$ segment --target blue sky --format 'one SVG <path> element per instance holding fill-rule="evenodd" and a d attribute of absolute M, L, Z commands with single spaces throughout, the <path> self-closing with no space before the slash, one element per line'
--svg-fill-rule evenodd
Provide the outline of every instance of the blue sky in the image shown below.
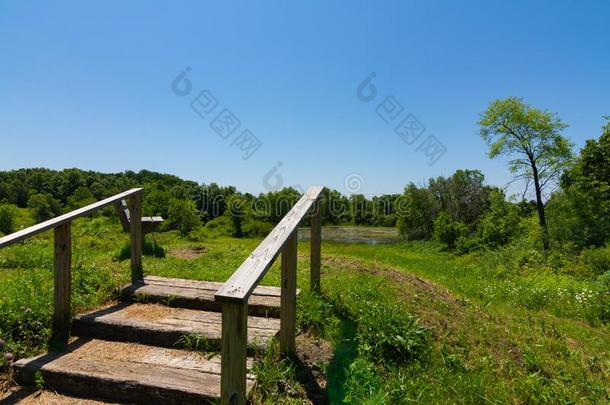
<path fill-rule="evenodd" d="M 536 106 L 556 112 L 570 126 L 564 133 L 580 148 L 586 139 L 599 136 L 604 115 L 610 114 L 610 2 L 601 1 L 509 1 L 452 2 L 438 1 L 368 2 L 183 2 L 179 4 L 144 2 L 0 2 L 0 170 L 37 166 L 54 168 L 77 167 L 108 172 L 147 169 L 170 173 L 200 182 L 236 185 L 241 191 L 260 192 L 277 185 L 276 173 L 285 185 L 326 185 L 347 193 L 346 178 L 362 180 L 357 190 L 369 194 L 400 192 L 409 181 L 421 184 L 431 176 L 449 175 L 458 168 L 480 168 L 490 183 L 503 186 L 511 179 L 502 161 L 489 161 L 476 124 L 478 117 L 492 99 L 515 95 Z M 426 130 L 411 146 L 393 132 L 398 120 L 386 124 L 375 111 L 389 95 L 405 109 L 395 120 L 412 113 Z M 211 128 L 212 120 L 226 108 L 242 123 L 225 140 Z M 433 165 L 417 146 L 433 134 L 447 151 Z M 218 101 L 216 108 L 202 118 L 191 107 L 191 102 L 205 89 Z M 262 143 L 250 158 L 244 161 L 239 138 L 246 128 Z M 377 96 L 366 103 L 357 97 L 357 86 L 373 71 Z M 172 92 L 172 80 L 188 66 L 191 92 L 181 97 Z"/>

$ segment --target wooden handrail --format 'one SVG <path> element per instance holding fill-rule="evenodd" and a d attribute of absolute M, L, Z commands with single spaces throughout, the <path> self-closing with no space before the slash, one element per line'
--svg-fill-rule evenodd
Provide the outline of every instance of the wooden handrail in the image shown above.
<path fill-rule="evenodd" d="M 315 186 L 310 188 L 287 214 L 215 294 L 215 300 L 222 302 L 221 394 L 221 404 L 246 404 L 246 369 L 248 306 L 248 300 L 251 294 L 277 257 L 281 254 L 281 280 L 280 327 L 279 339 L 281 352 L 288 355 L 295 354 L 296 320 L 297 250 L 297 239 L 298 226 L 313 206 L 311 221 L 311 271 L 310 275 L 312 290 L 320 290 L 321 225 L 320 211 L 318 202 L 323 188 Z"/>
<path fill-rule="evenodd" d="M 322 191 L 322 187 L 314 186 L 308 190 L 272 231 L 240 266 L 215 294 L 216 301 L 242 302 L 247 301 L 252 292 L 266 273 L 281 252 L 290 236 L 297 230 L 299 224 L 309 210 L 316 202 Z"/>
<path fill-rule="evenodd" d="M 38 224 L 0 238 L 0 248 L 2 248 L 21 241 L 29 237 L 70 222 L 80 217 L 88 215 L 100 209 L 142 192 L 142 188 L 135 188 L 124 192 L 89 205 Z"/>
<path fill-rule="evenodd" d="M 19 242 L 27 238 L 51 229 L 54 229 L 54 306 L 51 348 L 59 348 L 68 343 L 70 333 L 72 280 L 71 273 L 71 256 L 72 240 L 71 223 L 76 219 L 90 214 L 109 205 L 116 204 L 124 199 L 129 197 L 129 207 L 135 218 L 130 222 L 131 244 L 131 277 L 134 282 L 143 278 L 142 261 L 142 229 L 141 220 L 142 188 L 135 188 L 124 192 L 33 226 L 0 238 L 0 248 Z"/>

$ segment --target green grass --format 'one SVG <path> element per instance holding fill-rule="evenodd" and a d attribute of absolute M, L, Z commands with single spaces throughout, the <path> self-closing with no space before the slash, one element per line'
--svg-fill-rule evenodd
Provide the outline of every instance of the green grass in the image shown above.
<path fill-rule="evenodd" d="M 603 311 L 608 309 L 608 291 L 598 281 L 525 265 L 517 272 L 503 253 L 493 253 L 455 257 L 428 243 L 378 245 L 323 243 L 322 295 L 309 293 L 309 243 L 300 241 L 298 263 L 298 327 L 303 336 L 330 346 L 330 356 L 307 365 L 326 378 L 326 392 L 332 403 L 557 403 L 608 403 L 610 392 L 610 330 Z M 52 232 L 0 251 L 0 337 L 6 343 L 1 350 L 0 367 L 6 367 L 5 352 L 12 352 L 18 358 L 44 351 L 49 337 L 52 306 Z M 130 240 L 116 221 L 103 217 L 77 220 L 73 228 L 73 306 L 76 313 L 112 300 L 114 290 L 129 280 L 129 260 L 118 260 Z M 163 247 L 166 257 L 144 256 L 145 274 L 192 279 L 225 281 L 257 245 L 261 238 L 238 239 L 197 232 L 192 239 L 182 239 L 173 231 L 146 237 L 149 244 Z M 290 358 L 282 358 L 275 342 L 271 350 L 258 355 L 254 371 L 259 379 L 253 395 L 257 403 L 303 403 L 309 388 L 300 376 L 302 365 Z M 279 286 L 279 262 L 264 277 L 263 284 Z M 187 258 L 176 257 L 174 252 L 196 250 L 201 254 Z M 206 345 L 192 336 L 185 344 L 199 350 Z M 20 224 L 27 225 L 27 215 L 23 214 Z"/>

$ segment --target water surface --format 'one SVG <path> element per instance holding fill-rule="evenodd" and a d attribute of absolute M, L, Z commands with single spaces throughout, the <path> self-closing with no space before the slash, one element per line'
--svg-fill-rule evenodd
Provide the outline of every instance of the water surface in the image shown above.
<path fill-rule="evenodd" d="M 395 228 L 383 227 L 369 227 L 347 226 L 334 226 L 326 227 L 322 227 L 322 241 L 331 241 L 347 243 L 382 244 L 396 243 L 400 241 L 399 233 Z M 310 228 L 299 228 L 298 236 L 299 240 L 309 240 L 310 236 Z"/>

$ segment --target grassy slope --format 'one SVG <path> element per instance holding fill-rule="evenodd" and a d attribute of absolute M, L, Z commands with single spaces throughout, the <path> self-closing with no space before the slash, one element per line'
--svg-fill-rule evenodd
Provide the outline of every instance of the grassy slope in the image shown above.
<path fill-rule="evenodd" d="M 317 365 L 328 379 L 328 392 L 334 403 L 343 400 L 372 403 L 408 401 L 482 403 L 607 402 L 610 388 L 610 332 L 608 326 L 584 321 L 589 305 L 573 299 L 576 293 L 590 287 L 586 282 L 550 274 L 536 276 L 501 274 L 474 256 L 455 258 L 427 245 L 349 245 L 327 242 L 323 246 L 323 298 L 304 294 L 299 303 L 300 325 L 310 333 L 331 342 L 335 352 L 334 360 Z M 42 350 L 48 334 L 52 297 L 52 235 L 48 233 L 25 244 L 0 251 L 0 332 L 7 343 L 6 349 L 22 356 Z M 88 309 L 112 298 L 112 290 L 129 280 L 129 262 L 113 260 L 128 239 L 118 224 L 103 218 L 78 220 L 74 228 L 74 302 L 76 311 Z M 145 257 L 146 273 L 174 277 L 224 281 L 258 243 L 257 239 L 208 238 L 197 241 L 180 240 L 174 232 L 156 235 L 156 241 L 170 251 L 204 246 L 205 252 L 194 259 Z M 400 362 L 370 354 L 375 352 L 361 340 L 353 340 L 364 320 L 375 308 L 406 316 L 412 313 L 429 332 L 427 351 L 410 361 Z M 257 396 L 271 402 L 301 401 L 299 392 L 304 392 L 291 363 L 265 356 L 257 370 L 263 377 Z M 308 290 L 308 242 L 299 244 L 299 289 Z M 279 271 L 277 263 L 262 282 L 269 285 L 279 285 Z M 383 315 L 370 328 L 390 333 Z M 557 288 L 565 288 L 567 298 L 557 300 Z"/>

